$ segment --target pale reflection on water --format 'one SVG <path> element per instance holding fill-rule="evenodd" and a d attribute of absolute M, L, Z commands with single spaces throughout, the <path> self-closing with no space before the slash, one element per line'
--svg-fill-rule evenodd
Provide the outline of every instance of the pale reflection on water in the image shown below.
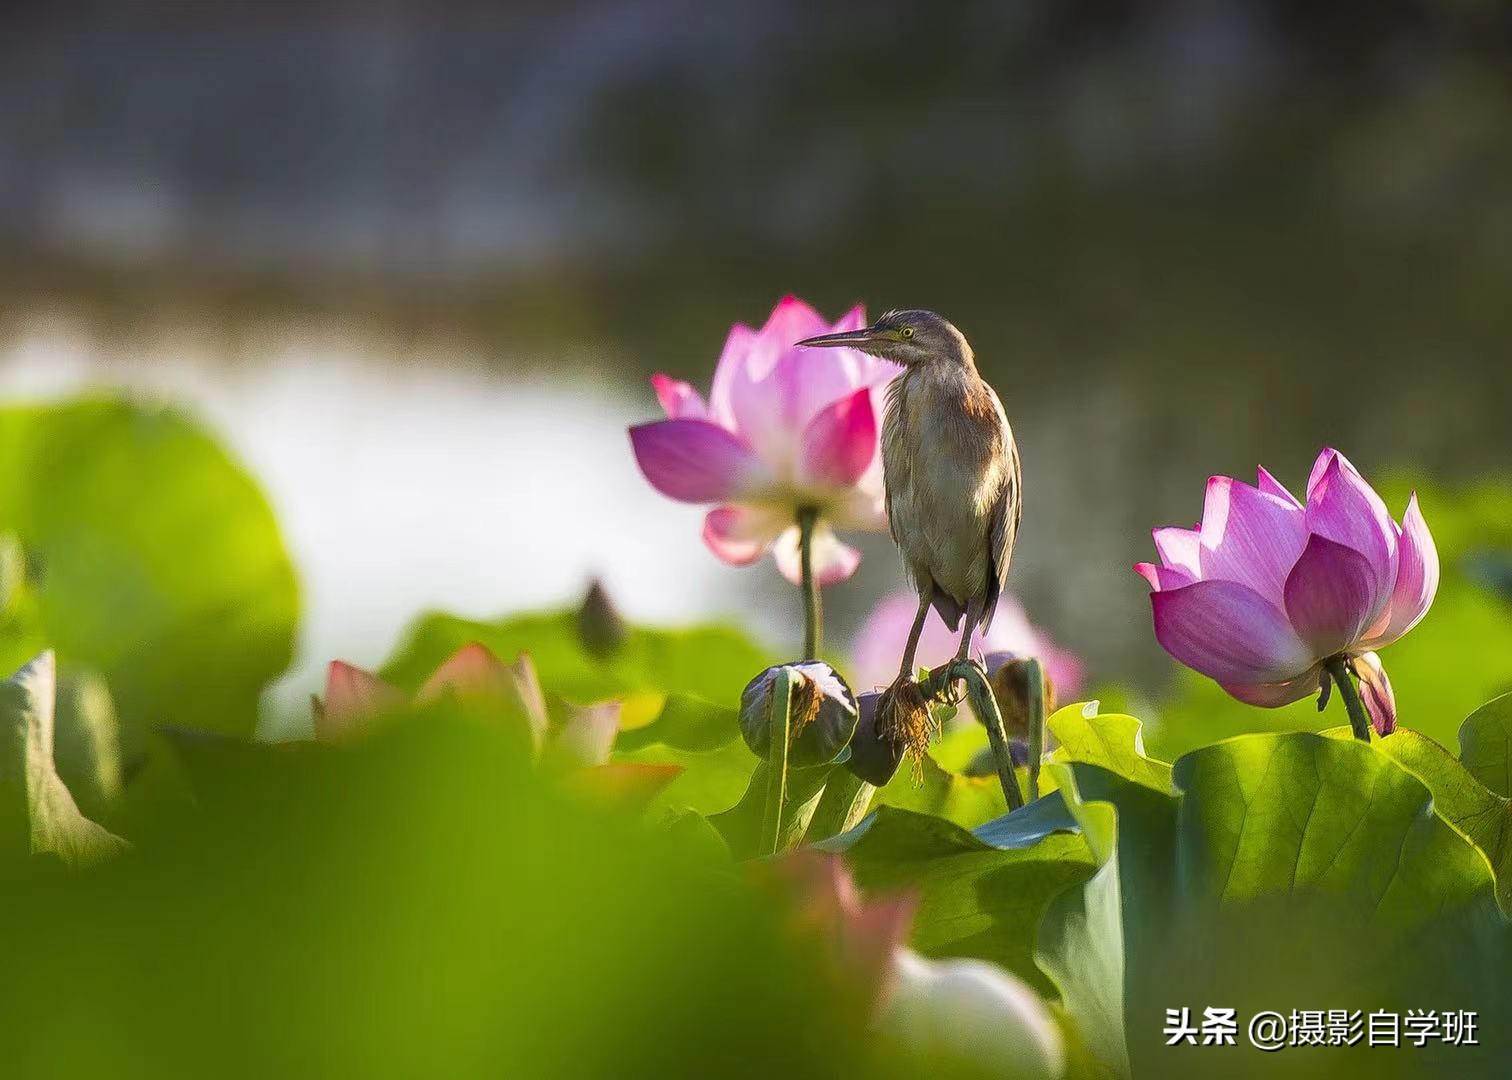
<path fill-rule="evenodd" d="M 700 542 L 701 510 L 663 500 L 643 482 L 630 455 L 625 428 L 655 410 L 654 400 L 637 386 L 551 374 L 515 376 L 484 365 L 485 358 L 434 348 L 396 358 L 392 349 L 306 335 L 241 342 L 234 352 L 257 362 L 227 362 L 224 343 L 180 339 L 112 345 L 52 322 L 28 328 L 0 346 L 0 397 L 52 398 L 90 387 L 126 387 L 136 394 L 184 404 L 212 427 L 262 483 L 278 517 L 302 583 L 304 615 L 295 665 L 269 695 L 264 726 L 280 731 L 319 682 L 324 661 L 338 655 L 366 665 L 379 663 L 417 613 L 434 608 L 481 617 L 575 601 L 591 574 L 601 575 L 627 614 L 664 624 L 727 617 L 770 637 L 781 632 L 781 605 L 752 604 L 747 592 L 782 592 L 776 573 L 740 572 L 712 560 Z"/>

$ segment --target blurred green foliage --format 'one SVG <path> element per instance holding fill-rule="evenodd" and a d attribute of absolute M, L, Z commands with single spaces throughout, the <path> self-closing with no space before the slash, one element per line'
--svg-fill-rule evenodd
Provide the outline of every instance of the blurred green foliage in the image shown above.
<path fill-rule="evenodd" d="M 69 865 L 82 865 L 117 854 L 125 847 L 122 841 L 83 815 L 56 768 L 54 759 L 56 670 L 54 656 L 47 651 L 0 684 L 0 860 L 24 860 L 33 855 L 52 856 Z"/>
<path fill-rule="evenodd" d="M 1052 986 L 1034 963 L 1032 927 L 1037 926 L 1045 907 L 1056 895 L 1086 879 L 1093 867 L 1084 839 L 1067 831 L 1027 836 L 999 835 L 990 840 L 938 817 L 884 806 L 843 847 L 857 880 L 866 888 L 887 891 L 913 890 L 919 898 L 919 912 L 912 944 L 923 953 L 939 956 L 973 956 L 991 960 L 1048 993 Z"/>
<path fill-rule="evenodd" d="M 479 641 L 501 658 L 529 652 L 547 689 L 578 704 L 643 692 L 659 695 L 681 693 L 724 705 L 734 705 L 748 680 L 772 661 L 740 631 L 724 627 L 702 627 L 682 632 L 632 628 L 619 648 L 605 656 L 595 655 L 582 641 L 574 612 L 511 617 L 497 622 L 482 622 L 438 614 L 421 619 L 379 673 L 395 685 L 412 692 L 442 661 L 468 642 Z"/>
<path fill-rule="evenodd" d="M 256 727 L 261 690 L 289 664 L 299 606 L 294 574 L 271 511 L 255 483 L 197 426 L 174 411 L 97 398 L 58 406 L 0 408 L 0 536 L 10 536 L 23 554 L 28 590 L 23 614 L 0 621 L 0 665 L 11 671 L 44 647 L 55 649 L 63 669 L 88 668 L 104 675 L 121 716 L 128 757 L 140 757 L 146 729 L 167 723 L 249 736 Z"/>
<path fill-rule="evenodd" d="M 738 878 L 633 818 L 570 798 L 531 769 L 516 743 L 442 712 L 433 712 L 349 747 L 199 745 L 186 756 L 192 770 L 214 793 L 195 814 L 142 841 L 135 855 L 74 875 L 9 862 L 1 903 L 14 928 L 0 1002 L 14 1076 L 715 1076 L 836 1076 L 865 1058 L 859 1032 L 838 1022 L 805 958 L 788 947 L 775 912 Z"/>
<path fill-rule="evenodd" d="M 573 611 L 482 622 L 426 615 L 384 668 L 384 678 L 411 692 L 460 647 L 478 640 L 504 659 L 531 654 L 556 723 L 580 705 L 617 700 L 622 718 L 608 766 L 537 765 L 517 725 L 499 724 L 488 698 L 410 706 L 339 744 L 251 742 L 254 696 L 287 652 L 295 593 L 275 527 L 250 482 L 183 421 L 121 405 L 89 404 L 0 414 L 0 432 L 20 454 L 0 489 L 0 649 L 18 674 L 0 684 L 0 910 L 14 928 L 0 998 L 9 1069 L 22 1076 L 300 1075 L 373 1077 L 427 1075 L 892 1076 L 900 1064 L 792 927 L 809 914 L 751 884 L 747 870 L 768 782 L 738 733 L 740 691 L 772 658 L 735 629 L 639 629 L 587 640 Z M 930 957 L 974 957 L 1002 965 L 1054 1005 L 1076 1078 L 1120 1076 L 1503 1076 L 1512 1062 L 1512 924 L 1511 695 L 1486 702 L 1512 678 L 1512 613 L 1476 558 L 1512 549 L 1512 495 L 1489 489 L 1423 495 L 1445 564 L 1439 600 L 1423 624 L 1387 652 L 1404 728 L 1365 746 L 1303 704 L 1275 712 L 1242 707 L 1199 680 L 1182 681 L 1149 733 L 1134 716 L 1075 705 L 1054 713 L 1043 798 L 1007 815 L 996 778 L 964 775 L 982 732 L 958 721 L 930 755 L 874 794 L 873 812 L 837 837 L 804 830 L 837 764 L 792 771 L 789 839 L 840 854 L 865 892 L 916 899 L 910 944 Z M 1205 1009 L 1475 1010 L 1480 1044 L 1379 1050 L 1308 1046 L 1272 1056 L 1238 1046 L 1202 1055 L 1164 1045 L 1166 1009 Z M 125 767 L 121 741 L 151 723 L 154 755 L 143 773 Z M 682 772 L 658 793 L 622 782 L 639 765 L 676 765 Z M 53 508 L 29 467 L 81 505 Z M 134 469 L 154 479 L 131 501 L 117 490 Z M 49 643 L 69 645 L 56 686 Z M 246 616 L 215 617 L 259 589 Z"/>

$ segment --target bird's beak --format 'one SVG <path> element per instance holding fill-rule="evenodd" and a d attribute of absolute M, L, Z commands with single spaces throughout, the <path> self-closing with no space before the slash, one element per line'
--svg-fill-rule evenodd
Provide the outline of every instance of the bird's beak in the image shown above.
<path fill-rule="evenodd" d="M 864 349 L 882 342 L 892 340 L 884 332 L 872 327 L 866 327 L 857 330 L 816 336 L 798 341 L 794 345 L 805 347 L 847 347 Z"/>

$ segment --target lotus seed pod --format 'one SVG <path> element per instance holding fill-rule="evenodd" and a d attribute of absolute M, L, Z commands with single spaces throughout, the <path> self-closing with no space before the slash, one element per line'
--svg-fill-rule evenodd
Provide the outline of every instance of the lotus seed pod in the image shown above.
<path fill-rule="evenodd" d="M 984 667 L 1008 735 L 1015 738 L 1027 738 L 1030 726 L 1029 691 L 1028 673 L 1031 660 L 1007 653 L 990 653 L 984 659 Z M 1048 673 L 1042 668 L 1043 717 L 1053 715 L 1056 703 L 1054 689 Z"/>
<path fill-rule="evenodd" d="M 851 754 L 846 767 L 858 778 L 877 787 L 885 786 L 895 774 L 908 748 L 908 742 L 880 733 L 877 728 L 878 703 L 884 694 L 880 690 L 861 694 L 858 700 L 859 719 L 850 745 Z"/>
<path fill-rule="evenodd" d="M 772 698 L 778 672 L 785 669 L 791 674 L 789 764 L 795 767 L 813 766 L 832 761 L 850 742 L 857 725 L 858 711 L 855 699 L 848 686 L 835 670 L 821 660 L 770 667 L 752 679 L 742 694 L 739 720 L 743 737 L 753 752 L 764 759 L 769 751 Z"/>

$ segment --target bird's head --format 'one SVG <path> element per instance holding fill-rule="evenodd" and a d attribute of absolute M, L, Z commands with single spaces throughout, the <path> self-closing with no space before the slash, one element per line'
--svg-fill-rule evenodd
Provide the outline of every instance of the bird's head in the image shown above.
<path fill-rule="evenodd" d="M 940 314 L 924 309 L 890 310 L 868 326 L 857 330 L 816 336 L 797 342 L 798 346 L 819 347 L 850 347 L 905 366 L 933 363 L 957 364 L 970 367 L 973 362 L 972 350 L 961 332 Z"/>

